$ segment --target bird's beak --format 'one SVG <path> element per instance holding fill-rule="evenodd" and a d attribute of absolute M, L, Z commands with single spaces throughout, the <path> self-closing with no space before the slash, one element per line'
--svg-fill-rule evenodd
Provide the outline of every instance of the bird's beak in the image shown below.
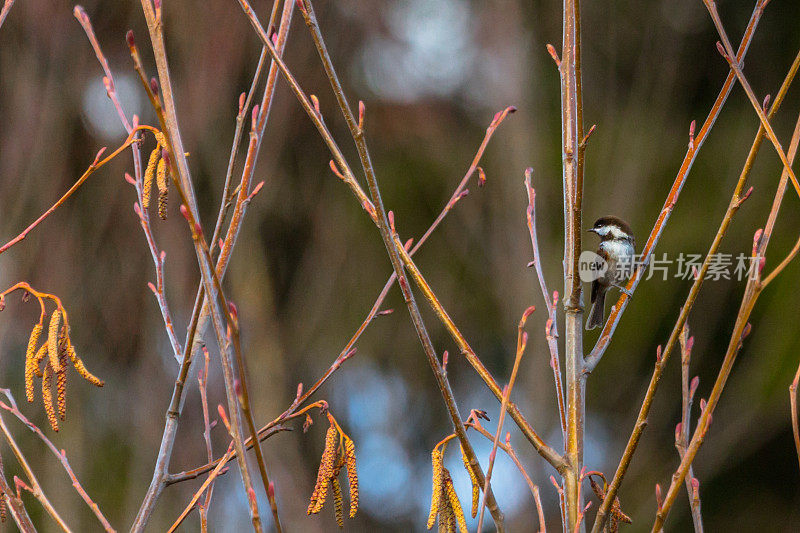
<path fill-rule="evenodd" d="M 586 231 L 588 232 L 592 232 L 597 234 L 598 233 L 596 229 L 595 228 L 591 228 Z"/>

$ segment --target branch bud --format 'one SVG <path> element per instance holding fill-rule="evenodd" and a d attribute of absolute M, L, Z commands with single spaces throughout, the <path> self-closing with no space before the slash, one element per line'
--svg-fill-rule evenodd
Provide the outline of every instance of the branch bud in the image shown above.
<path fill-rule="evenodd" d="M 695 376 L 692 380 L 690 384 L 690 388 L 689 393 L 690 401 L 694 396 L 694 395 L 699 385 L 700 380 L 699 376 Z"/>
<path fill-rule="evenodd" d="M 359 130 L 363 131 L 366 110 L 365 105 L 363 101 L 359 100 L 358 111 L 358 126 Z"/>
<path fill-rule="evenodd" d="M 753 243 L 752 254 L 754 257 L 757 253 L 763 232 L 763 229 L 759 228 L 755 233 L 753 239 Z"/>
<path fill-rule="evenodd" d="M 257 128 L 259 113 L 259 105 L 257 104 L 253 107 L 251 117 L 251 129 L 254 133 L 255 132 Z"/>
<path fill-rule="evenodd" d="M 396 233 L 396 229 L 395 224 L 394 215 L 393 211 L 390 210 L 387 215 L 390 228 L 392 232 L 392 233 Z"/>
<path fill-rule="evenodd" d="M 548 52 L 558 68 L 560 68 L 561 62 L 559 58 L 556 50 L 554 46 L 553 45 L 548 43 L 546 46 Z"/>
<path fill-rule="evenodd" d="M 663 504 L 662 492 L 660 484 L 656 483 L 655 487 L 655 491 L 657 502 L 657 508 L 659 512 L 661 511 Z"/>

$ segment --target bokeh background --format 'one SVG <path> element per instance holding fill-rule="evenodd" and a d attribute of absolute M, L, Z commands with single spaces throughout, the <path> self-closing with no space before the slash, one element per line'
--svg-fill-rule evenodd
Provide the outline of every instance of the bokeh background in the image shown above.
<path fill-rule="evenodd" d="M 525 224 L 524 168 L 535 168 L 540 239 L 549 286 L 558 290 L 562 244 L 559 85 L 545 43 L 560 47 L 560 1 L 393 0 L 384 2 L 318 1 L 317 15 L 352 102 L 366 101 L 368 137 L 384 196 L 403 237 L 419 236 L 438 213 L 465 171 L 494 113 L 509 104 L 519 108 L 499 129 L 483 160 L 489 183 L 464 199 L 416 257 L 421 268 L 486 365 L 502 384 L 509 376 L 519 315 L 531 303 L 543 309 Z M 149 483 L 176 369 L 149 282 L 154 280 L 153 266 L 132 207 L 134 192 L 122 179 L 131 159 L 126 155 L 91 178 L 78 194 L 24 241 L 0 258 L 0 286 L 23 280 L 63 298 L 72 319 L 72 337 L 89 368 L 107 381 L 102 391 L 72 379 L 67 424 L 52 440 L 66 450 L 79 478 L 116 528 L 128 528 Z M 292 401 L 298 382 L 312 383 L 322 374 L 361 321 L 391 270 L 380 236 L 345 187 L 328 170 L 329 153 L 284 83 L 280 83 L 254 180 L 267 183 L 250 208 L 225 284 L 239 308 L 257 423 L 273 419 Z M 716 33 L 700 0 L 583 2 L 585 125 L 598 124 L 586 154 L 585 222 L 610 213 L 629 219 L 640 242 L 644 242 L 685 153 L 690 120 L 703 121 L 728 69 L 715 47 Z M 18 1 L 0 32 L 0 241 L 13 237 L 71 186 L 101 146 L 116 146 L 125 137 L 103 88 L 101 70 L 68 2 Z M 746 341 L 695 466 L 708 531 L 794 531 L 800 517 L 800 476 L 790 430 L 788 387 L 798 362 L 797 289 L 800 266 L 796 262 L 763 294 L 752 317 L 753 333 Z M 451 430 L 447 415 L 397 290 L 386 302 L 396 313 L 374 321 L 358 344 L 358 353 L 318 392 L 357 443 L 363 510 L 346 527 L 354 531 L 422 531 L 430 497 L 430 449 Z M 248 86 L 261 47 L 235 2 L 165 2 L 166 34 L 182 130 L 206 228 L 214 222 L 233 132 L 238 96 Z M 665 342 L 691 282 L 670 277 L 642 282 L 604 359 L 588 382 L 586 465 L 612 474 L 634 422 L 659 344 Z M 712 240 L 759 123 L 742 90 L 737 85 L 696 163 L 657 251 L 669 254 L 704 252 Z M 672 439 L 680 408 L 678 359 L 672 359 L 656 398 L 649 423 L 620 495 L 636 531 L 649 530 L 655 510 L 654 484 L 666 485 L 678 462 Z M 307 432 L 281 433 L 263 445 L 287 531 L 334 531 L 331 508 L 312 518 L 305 515 L 327 426 L 320 421 Z M 155 120 L 132 70 L 123 35 L 133 27 L 148 70 L 155 71 L 139 2 L 88 2 L 84 4 L 113 70 L 125 106 L 153 125 Z M 744 283 L 723 280 L 707 283 L 689 319 L 696 341 L 691 373 L 701 376 L 698 397 L 708 396 L 731 331 Z M 775 93 L 800 43 L 800 4 L 790 0 L 771 1 L 747 55 L 745 70 L 758 96 Z M 528 321 L 531 340 L 513 397 L 549 444 L 561 446 L 541 309 Z M 166 250 L 167 296 L 182 340 L 199 278 L 188 234 L 173 201 L 168 222 L 154 221 L 159 245 Z M 353 163 L 356 156 L 301 18 L 297 16 L 290 35 L 286 60 L 307 92 L 318 94 L 326 120 Z M 748 253 L 754 231 L 764 223 L 780 172 L 778 158 L 766 142 L 751 177 L 754 193 L 736 216 L 721 251 Z M 95 531 L 96 523 L 56 462 L 25 428 L 5 415 L 57 507 L 78 531 Z M 0 383 L 23 401 L 23 352 L 37 309 L 12 297 L 0 318 Z M 501 454 L 492 483 L 512 531 L 531 531 L 536 520 L 532 498 L 517 471 Z M 194 369 L 171 466 L 181 471 L 206 462 Z M 235 466 L 217 484 L 210 514 L 214 531 L 246 531 L 250 526 Z M 448 371 L 462 411 L 484 408 L 495 423 L 499 406 L 461 356 L 451 355 Z M 532 478 L 541 486 L 549 528 L 560 527 L 551 471 L 508 420 L 505 425 Z M 792 247 L 800 224 L 797 197 L 788 193 L 768 258 L 768 270 Z M 167 529 L 199 484 L 200 480 L 166 488 L 149 526 L 153 532 Z M 727 30 L 737 44 L 754 2 L 719 1 Z M 795 87 L 774 122 L 786 147 L 800 104 Z M 685 495 L 680 494 L 667 529 L 681 532 L 691 528 Z M 438 351 L 457 349 L 426 307 L 424 313 Z M 454 449 L 447 459 L 463 501 L 469 496 L 468 481 Z M 212 363 L 209 390 L 212 408 L 225 399 L 220 367 Z M 29 510 L 44 531 L 55 527 L 31 498 Z M 213 432 L 216 455 L 228 446 L 222 425 Z M 24 404 L 23 411 L 45 427 L 41 406 Z M 9 477 L 16 472 L 8 446 L 0 444 Z M 476 437 L 474 445 L 485 462 L 490 444 Z M 262 19 L 268 16 L 268 2 L 253 4 Z M 194 513 L 183 528 L 199 527 Z"/>

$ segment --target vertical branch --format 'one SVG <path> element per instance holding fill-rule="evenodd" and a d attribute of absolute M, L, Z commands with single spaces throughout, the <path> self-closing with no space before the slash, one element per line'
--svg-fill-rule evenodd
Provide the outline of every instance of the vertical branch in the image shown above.
<path fill-rule="evenodd" d="M 198 386 L 200 393 L 204 425 L 203 437 L 209 463 L 213 461 L 213 449 L 211 441 L 211 432 L 212 426 L 210 420 L 207 393 L 207 388 L 209 364 L 209 355 L 208 351 L 204 346 L 203 350 L 204 358 L 204 368 L 198 372 Z M 213 489 L 213 485 L 209 485 L 203 503 L 198 505 L 201 523 L 201 531 L 206 532 L 208 527 L 207 520 Z"/>
<path fill-rule="evenodd" d="M 560 67 L 561 83 L 562 127 L 562 149 L 565 233 L 564 262 L 565 297 L 564 304 L 568 311 L 573 310 L 582 311 L 581 284 L 578 274 L 578 261 L 581 249 L 581 222 L 582 188 L 581 163 L 584 150 L 580 142 L 583 132 L 580 87 L 580 65 L 579 0 L 564 0 L 563 47 Z"/>
<path fill-rule="evenodd" d="M 136 522 L 146 521 L 155 503 L 168 480 L 167 470 L 177 429 L 178 418 L 183 404 L 186 380 L 194 354 L 203 346 L 202 333 L 206 328 L 210 319 L 210 304 L 206 297 L 205 286 L 201 283 L 198 290 L 187 335 L 181 366 L 174 387 L 156 466 L 152 483 L 142 503 Z M 249 105 L 254 96 L 264 61 L 260 59 L 249 90 L 237 116 L 235 133 L 218 217 L 211 245 L 213 250 L 222 231 L 230 200 L 229 195 L 230 176 L 232 172 Z M 263 137 L 267 118 L 274 92 L 277 71 L 274 62 L 270 67 L 268 81 L 263 95 L 259 113 L 257 150 Z M 229 244 L 224 254 L 221 250 L 216 266 L 217 273 L 220 278 L 224 277 L 232 249 L 232 244 L 240 229 L 241 225 L 229 227 L 224 241 Z M 283 52 L 288 34 L 294 2 L 285 3 L 276 45 L 279 55 Z M 245 164 L 242 180 L 248 179 L 255 167 L 255 153 L 248 149 L 248 156 L 253 163 Z M 271 19 L 275 18 L 279 1 L 275 0 Z M 247 202 L 234 206 L 235 211 L 243 209 Z M 237 218 L 241 223 L 241 215 Z"/>
<path fill-rule="evenodd" d="M 800 424 L 798 421 L 798 407 L 797 396 L 798 382 L 800 382 L 800 365 L 799 365 L 789 389 L 791 414 L 791 421 L 795 445 L 798 457 L 798 461 L 800 464 Z"/>
<path fill-rule="evenodd" d="M 255 439 L 255 430 L 246 387 L 246 373 L 240 347 L 238 322 L 234 318 L 222 291 L 221 285 L 199 222 L 199 215 L 192 183 L 178 125 L 163 34 L 163 16 L 160 0 L 153 5 L 149 0 L 141 0 L 148 28 L 161 84 L 164 101 L 163 108 L 146 81 L 131 34 L 129 34 L 129 45 L 139 74 L 164 131 L 168 150 L 163 153 L 170 155 L 169 172 L 182 202 L 181 212 L 189 226 L 203 282 L 211 307 L 214 329 L 220 349 L 227 400 L 232 420 L 232 433 L 237 451 L 240 472 L 249 503 L 251 519 L 255 531 L 260 532 L 262 528 L 256 499 L 244 450 L 242 422 L 244 417 Z M 255 451 L 262 482 L 269 498 L 276 526 L 280 530 L 277 512 L 260 449 L 256 441 Z M 137 518 L 134 528 L 141 528 L 144 524 Z M 226 336 L 226 324 L 231 334 Z"/>
<path fill-rule="evenodd" d="M 675 435 L 675 445 L 681 459 L 683 459 L 689 443 L 690 435 L 691 411 L 693 400 L 699 381 L 697 377 L 690 382 L 690 367 L 691 355 L 694 338 L 689 336 L 689 327 L 685 325 L 680 336 L 681 356 L 682 414 L 681 421 L 676 428 Z M 693 470 L 690 466 L 685 482 L 695 533 L 703 533 L 701 506 L 699 495 L 699 482 L 694 476 Z"/>
<path fill-rule="evenodd" d="M 564 202 L 564 281 L 565 335 L 565 366 L 567 391 L 566 414 L 567 438 L 565 448 L 569 467 L 564 478 L 566 504 L 567 526 L 569 530 L 582 529 L 578 521 L 583 508 L 579 477 L 583 464 L 585 413 L 584 397 L 586 376 L 583 355 L 583 316 L 581 284 L 578 274 L 578 262 L 581 246 L 581 234 L 582 173 L 583 149 L 580 144 L 583 133 L 580 58 L 580 19 L 579 0 L 563 0 L 563 37 L 561 62 L 559 67 L 561 80 L 562 148 Z"/>

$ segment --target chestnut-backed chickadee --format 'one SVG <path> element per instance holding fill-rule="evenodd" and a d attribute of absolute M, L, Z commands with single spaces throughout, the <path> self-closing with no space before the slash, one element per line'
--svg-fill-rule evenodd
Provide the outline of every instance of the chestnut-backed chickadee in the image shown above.
<path fill-rule="evenodd" d="M 616 287 L 627 294 L 623 284 L 633 271 L 634 249 L 635 243 L 633 234 L 630 227 L 625 221 L 613 216 L 606 216 L 597 220 L 588 231 L 596 233 L 601 239 L 597 253 L 604 262 L 606 268 L 599 270 L 600 274 L 592 283 L 591 297 L 592 307 L 585 327 L 588 330 L 603 326 L 604 320 L 604 306 L 605 294 L 609 288 Z"/>

